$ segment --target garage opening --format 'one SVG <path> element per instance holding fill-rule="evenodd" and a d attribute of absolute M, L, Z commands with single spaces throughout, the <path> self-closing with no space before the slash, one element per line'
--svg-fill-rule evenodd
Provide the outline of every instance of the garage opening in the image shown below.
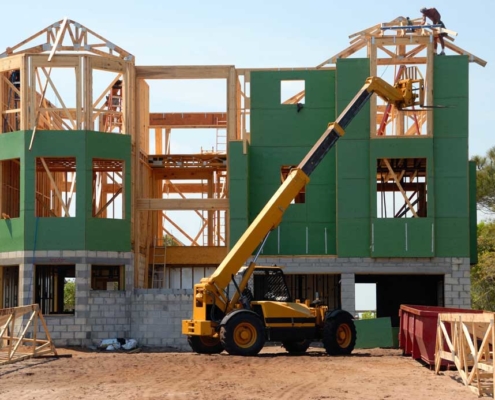
<path fill-rule="evenodd" d="M 444 306 L 444 275 L 355 275 L 355 284 L 372 283 L 376 284 L 376 313 L 378 318 L 383 317 L 390 317 L 392 322 L 392 327 L 398 327 L 400 323 L 398 314 L 401 304 L 405 304 L 435 306 Z"/>

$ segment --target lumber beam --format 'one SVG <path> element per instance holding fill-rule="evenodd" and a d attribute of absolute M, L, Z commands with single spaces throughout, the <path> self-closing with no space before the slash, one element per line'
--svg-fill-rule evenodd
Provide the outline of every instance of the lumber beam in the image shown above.
<path fill-rule="evenodd" d="M 142 198 L 137 200 L 137 207 L 138 211 L 155 210 L 225 210 L 229 209 L 229 199 L 164 199 Z"/>
<path fill-rule="evenodd" d="M 155 264 L 163 263 L 164 257 L 164 251 L 166 251 L 166 259 L 168 265 L 183 265 L 187 266 L 198 265 L 216 265 L 220 264 L 227 254 L 228 250 L 227 246 L 167 246 L 166 250 L 158 247 L 154 249 L 150 249 L 150 260 L 154 260 Z"/>
<path fill-rule="evenodd" d="M 136 78 L 143 79 L 228 79 L 230 69 L 234 66 L 136 66 Z"/>
<path fill-rule="evenodd" d="M 152 128 L 224 128 L 227 126 L 227 114 L 219 112 L 201 113 L 182 113 L 150 113 L 150 118 L 149 127 Z"/>

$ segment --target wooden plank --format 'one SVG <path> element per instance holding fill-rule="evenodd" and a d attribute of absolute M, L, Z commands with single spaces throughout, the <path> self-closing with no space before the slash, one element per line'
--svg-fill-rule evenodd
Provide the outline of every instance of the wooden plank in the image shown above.
<path fill-rule="evenodd" d="M 24 57 L 23 55 L 18 55 L 14 56 L 11 56 L 7 58 L 0 58 L 0 72 L 15 70 L 20 70 L 22 66 Z"/>
<path fill-rule="evenodd" d="M 150 128 L 175 128 L 173 129 L 182 128 L 212 128 L 227 127 L 227 113 L 217 112 L 201 113 L 191 112 L 189 113 L 149 113 L 149 124 Z"/>
<path fill-rule="evenodd" d="M 236 94 L 237 84 L 238 78 L 234 67 L 230 67 L 229 74 L 227 81 L 227 141 L 236 140 L 237 136 L 237 98 Z"/>
<path fill-rule="evenodd" d="M 169 199 L 141 198 L 137 200 L 137 211 L 154 210 L 225 210 L 229 209 L 229 199 Z"/>
<path fill-rule="evenodd" d="M 141 79 L 228 79 L 230 70 L 234 66 L 135 66 L 136 74 L 136 78 Z"/>
<path fill-rule="evenodd" d="M 461 320 L 466 323 L 473 323 L 471 322 L 479 323 L 483 323 L 490 324 L 494 319 L 494 313 L 488 312 L 482 313 L 440 313 L 438 316 L 441 321 L 446 322 L 453 322 Z"/>
<path fill-rule="evenodd" d="M 448 41 L 445 41 L 445 47 L 452 50 L 457 53 L 461 55 L 466 55 L 470 58 L 469 59 L 470 62 L 474 62 L 483 67 L 485 67 L 487 63 L 488 62 L 472 54 Z"/>
<path fill-rule="evenodd" d="M 62 43 L 63 38 L 67 28 L 68 21 L 67 17 L 65 17 L 62 22 L 61 26 L 58 30 L 56 38 L 53 44 L 52 49 L 49 55 L 47 60 L 50 62 L 52 59 L 60 43 Z"/>

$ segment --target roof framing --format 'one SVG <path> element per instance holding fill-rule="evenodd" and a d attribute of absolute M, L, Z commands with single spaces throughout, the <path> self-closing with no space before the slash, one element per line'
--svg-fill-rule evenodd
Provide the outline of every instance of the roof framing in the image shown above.
<path fill-rule="evenodd" d="M 52 24 L 12 47 L 8 47 L 4 52 L 0 54 L 0 58 L 6 57 L 19 54 L 33 54 L 61 52 L 82 52 L 102 56 L 119 58 L 128 61 L 134 61 L 134 56 L 107 39 L 76 21 L 65 18 Z"/>
<path fill-rule="evenodd" d="M 451 30 L 437 28 L 427 25 L 417 28 L 418 25 L 421 25 L 422 19 L 409 20 L 400 16 L 387 23 L 377 24 L 364 30 L 354 33 L 349 36 L 350 42 L 350 46 L 319 64 L 316 68 L 322 68 L 336 63 L 338 58 L 347 58 L 364 48 L 369 48 L 370 44 L 381 46 L 388 45 L 411 45 L 418 44 L 418 49 L 400 60 L 397 56 L 394 60 L 377 58 L 377 65 L 404 64 L 422 64 L 426 62 L 425 57 L 415 57 L 417 53 L 424 49 L 429 42 L 433 42 L 434 38 L 441 32 L 448 34 L 445 37 L 445 47 L 460 55 L 468 55 L 469 61 L 480 65 L 484 67 L 488 62 L 463 49 L 453 44 L 454 38 L 458 34 Z"/>

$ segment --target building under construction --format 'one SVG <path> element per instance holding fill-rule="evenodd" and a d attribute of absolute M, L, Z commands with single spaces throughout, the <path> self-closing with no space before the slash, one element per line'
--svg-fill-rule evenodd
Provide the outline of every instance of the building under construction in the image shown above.
<path fill-rule="evenodd" d="M 85 345 L 114 337 L 133 337 L 143 345 L 185 347 L 187 342 L 181 334 L 181 319 L 191 317 L 193 284 L 212 273 L 293 167 L 297 165 L 333 119 L 345 108 L 369 76 L 382 76 L 392 83 L 404 78 L 425 80 L 425 107 L 401 112 L 373 97 L 315 172 L 309 185 L 296 197 L 280 225 L 271 234 L 257 263 L 283 266 L 293 298 L 320 299 L 326 304 L 355 313 L 355 284 L 376 283 L 377 314 L 396 321 L 401 303 L 470 307 L 470 264 L 476 263 L 476 201 L 475 168 L 468 158 L 468 63 L 484 66 L 486 62 L 454 44 L 455 31 L 445 37 L 447 56 L 436 56 L 434 50 L 435 28 L 411 26 L 401 17 L 351 35 L 349 47 L 315 67 L 254 69 L 225 66 L 138 66 L 135 56 L 77 22 L 65 18 L 0 53 L 0 309 L 39 303 L 56 344 Z M 219 112 L 166 112 L 150 112 L 150 99 L 157 81 L 223 82 L 226 108 Z M 210 136 L 212 145 L 186 154 L 174 150 L 174 143 L 193 128 Z M 68 304 L 68 285 L 75 286 L 75 304 Z"/>

